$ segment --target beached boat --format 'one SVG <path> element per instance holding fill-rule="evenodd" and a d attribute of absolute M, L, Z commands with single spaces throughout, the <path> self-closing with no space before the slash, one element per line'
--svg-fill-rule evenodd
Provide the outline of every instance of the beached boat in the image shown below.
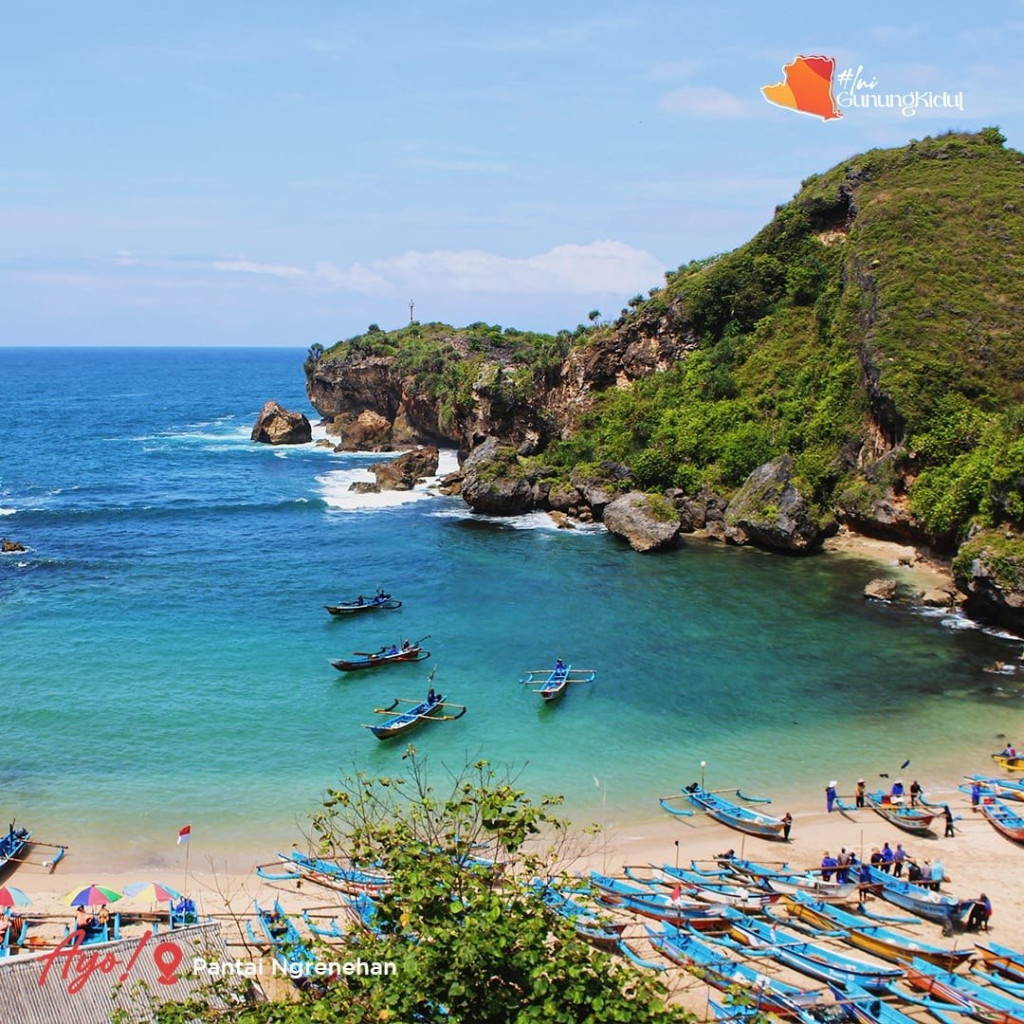
<path fill-rule="evenodd" d="M 576 669 L 558 659 L 553 669 L 528 670 L 521 678 L 519 682 L 529 685 L 540 683 L 541 685 L 532 691 L 541 695 L 544 702 L 554 702 L 563 696 L 570 683 L 592 682 L 597 674 L 593 669 Z"/>
<path fill-rule="evenodd" d="M 913 987 L 961 1008 L 987 1024 L 1024 1024 L 1024 1003 L 994 988 L 979 985 L 963 977 L 943 970 L 925 961 L 916 958 L 905 965 L 906 981 Z"/>
<path fill-rule="evenodd" d="M 0 837 L 0 870 L 9 863 L 20 859 L 23 852 L 30 842 L 32 833 L 28 829 L 21 827 L 16 827 L 15 823 L 11 822 L 8 833 Z"/>
<path fill-rule="evenodd" d="M 970 949 L 951 949 L 918 940 L 910 936 L 870 922 L 861 914 L 850 913 L 803 894 L 795 894 L 786 898 L 785 906 L 790 916 L 798 919 L 826 934 L 834 934 L 838 930 L 842 932 L 841 938 L 850 945 L 888 961 L 899 963 L 917 957 L 948 970 L 953 970 L 971 960 L 974 952 Z"/>
<path fill-rule="evenodd" d="M 781 894 L 790 894 L 801 892 L 825 902 L 849 902 L 857 897 L 859 887 L 856 881 L 839 882 L 832 880 L 825 881 L 819 873 L 808 872 L 802 873 L 795 872 L 785 864 L 775 867 L 760 864 L 756 862 L 733 857 L 723 857 L 718 860 L 737 877 L 751 877 L 760 886 Z"/>
<path fill-rule="evenodd" d="M 852 983 L 841 986 L 830 984 L 838 1005 L 854 1018 L 856 1024 L 919 1024 L 919 1022 L 905 1013 L 880 999 L 875 995 Z"/>
<path fill-rule="evenodd" d="M 391 595 L 379 590 L 372 598 L 367 599 L 361 595 L 354 600 L 340 603 L 335 605 L 324 605 L 325 609 L 332 615 L 338 617 L 376 610 L 387 610 L 396 609 L 402 606 L 402 601 L 392 598 Z"/>
<path fill-rule="evenodd" d="M 932 821 L 937 816 L 935 812 L 915 807 L 911 807 L 909 803 L 893 802 L 890 795 L 881 791 L 871 794 L 866 794 L 866 801 L 872 809 L 890 823 L 908 832 L 919 835 L 930 834 Z"/>
<path fill-rule="evenodd" d="M 662 873 L 662 878 L 643 879 L 626 868 L 627 877 L 643 884 L 663 888 L 681 884 L 689 895 L 704 902 L 724 905 L 748 913 L 761 913 L 766 906 L 780 899 L 781 894 L 768 891 L 762 888 L 732 884 L 726 879 L 736 879 L 727 873 L 724 878 L 716 878 L 664 864 L 660 868 L 652 867 Z"/>
<path fill-rule="evenodd" d="M 595 896 L 601 903 L 656 920 L 670 922 L 703 930 L 716 927 L 724 927 L 724 906 L 684 898 L 683 888 L 680 884 L 673 892 L 667 892 L 634 886 L 595 872 L 591 872 L 590 879 L 595 888 Z"/>
<path fill-rule="evenodd" d="M 254 907 L 259 935 L 254 932 L 251 922 L 246 921 L 246 931 L 253 944 L 270 946 L 273 956 L 285 973 L 298 988 L 311 987 L 311 976 L 316 970 L 319 958 L 306 942 L 291 919 L 283 910 L 279 902 L 275 900 L 273 910 L 264 909 L 254 900 Z M 322 986 L 323 978 L 317 979 Z"/>
<path fill-rule="evenodd" d="M 856 984 L 871 992 L 885 992 L 888 986 L 904 976 L 900 968 L 874 965 L 817 945 L 805 938 L 778 926 L 744 917 L 732 919 L 729 934 L 744 945 L 769 956 L 779 963 L 816 979 L 839 985 Z"/>
<path fill-rule="evenodd" d="M 534 889 L 547 908 L 555 914 L 571 922 L 579 936 L 598 948 L 608 951 L 615 951 L 622 939 L 625 923 L 614 921 L 593 911 L 565 893 L 538 879 L 533 884 Z"/>
<path fill-rule="evenodd" d="M 419 702 L 398 698 L 387 708 L 375 708 L 375 713 L 390 716 L 382 725 L 363 725 L 370 729 L 378 740 L 386 740 L 407 732 L 424 722 L 453 720 L 462 717 L 466 712 L 466 706 L 447 703 L 443 695 L 431 693 L 427 700 Z M 400 704 L 413 705 L 405 710 L 397 710 Z M 446 709 L 458 711 L 454 714 L 443 713 Z"/>
<path fill-rule="evenodd" d="M 820 992 L 808 991 L 781 981 L 775 976 L 766 975 L 721 953 L 694 935 L 663 923 L 661 930 L 646 927 L 650 943 L 668 959 L 693 973 L 713 987 L 721 991 L 740 990 L 759 1011 L 789 1018 L 802 1016 L 802 1011 L 819 1005 Z"/>
<path fill-rule="evenodd" d="M 965 776 L 966 783 L 959 787 L 960 791 L 970 794 L 974 784 L 978 785 L 981 795 L 997 796 L 1002 799 L 1011 799 L 1017 801 L 1024 801 L 1024 780 L 1012 778 L 1002 779 L 977 774 Z"/>
<path fill-rule="evenodd" d="M 1016 756 L 1010 756 L 1003 754 L 992 754 L 991 757 L 1003 768 L 1008 771 L 1024 771 L 1024 758 Z"/>
<path fill-rule="evenodd" d="M 343 659 L 331 661 L 332 666 L 340 671 L 354 671 L 379 667 L 400 662 L 417 662 L 425 660 L 430 657 L 430 652 L 423 649 L 421 644 L 429 637 L 424 637 L 411 644 L 407 641 L 400 647 L 395 644 L 382 646 L 379 651 L 373 652 L 356 651 L 354 659 Z"/>
<path fill-rule="evenodd" d="M 705 812 L 719 822 L 744 833 L 762 838 L 784 841 L 784 822 L 780 819 L 763 814 L 731 802 L 702 788 L 695 782 L 683 789 L 683 794 L 693 806 Z"/>
<path fill-rule="evenodd" d="M 984 797 L 978 806 L 985 819 L 998 831 L 1012 840 L 1024 843 L 1024 816 L 1020 815 L 1017 811 L 994 797 Z"/>
<path fill-rule="evenodd" d="M 976 946 L 981 958 L 987 966 L 1015 983 L 1024 984 L 1024 952 L 1017 951 L 1007 947 L 986 940 L 976 942 Z"/>
<path fill-rule="evenodd" d="M 908 910 L 912 913 L 952 929 L 962 910 L 960 902 L 954 897 L 915 884 L 893 876 L 869 865 L 866 869 L 870 883 L 880 886 L 880 895 L 887 901 Z"/>
<path fill-rule="evenodd" d="M 360 869 L 343 866 L 333 861 L 308 856 L 297 851 L 277 854 L 280 864 L 289 870 L 285 872 L 269 872 L 266 866 L 257 866 L 256 873 L 262 878 L 275 881 L 304 879 L 338 891 L 355 895 L 362 893 L 375 897 L 385 891 L 390 884 L 390 877 L 382 872 L 371 872 Z"/>

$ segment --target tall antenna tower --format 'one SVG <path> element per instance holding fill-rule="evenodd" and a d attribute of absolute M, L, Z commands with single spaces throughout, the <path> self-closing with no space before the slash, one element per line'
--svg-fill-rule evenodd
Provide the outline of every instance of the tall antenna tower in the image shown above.
<path fill-rule="evenodd" d="M 414 323 L 414 304 L 415 306 L 414 300 L 410 300 L 409 302 L 410 320 L 410 324 Z"/>

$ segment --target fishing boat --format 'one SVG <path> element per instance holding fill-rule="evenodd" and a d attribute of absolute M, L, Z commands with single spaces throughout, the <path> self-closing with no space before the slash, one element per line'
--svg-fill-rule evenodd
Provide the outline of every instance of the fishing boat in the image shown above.
<path fill-rule="evenodd" d="M 325 609 L 333 616 L 340 617 L 375 610 L 387 610 L 396 609 L 402 606 L 402 602 L 379 589 L 372 598 L 366 599 L 361 595 L 354 600 L 332 605 L 324 605 Z"/>
<path fill-rule="evenodd" d="M 343 659 L 331 661 L 332 666 L 339 671 L 347 672 L 380 667 L 385 665 L 403 662 L 417 662 L 425 660 L 430 657 L 430 652 L 423 649 L 422 644 L 429 637 L 425 636 L 411 644 L 407 640 L 400 646 L 396 644 L 382 646 L 377 652 L 354 651 L 354 659 Z"/>
<path fill-rule="evenodd" d="M 425 722 L 455 720 L 466 714 L 466 706 L 446 702 L 443 694 L 436 694 L 432 691 L 426 700 L 417 702 L 413 700 L 398 698 L 387 708 L 375 708 L 374 713 L 390 716 L 382 725 L 365 725 L 378 740 L 387 740 L 407 732 Z M 413 705 L 404 710 L 399 709 L 400 704 Z M 454 714 L 444 713 L 446 709 L 458 711 Z"/>
<path fill-rule="evenodd" d="M 705 790 L 695 782 L 683 789 L 683 795 L 694 807 L 705 812 L 719 822 L 744 833 L 762 838 L 781 841 L 785 840 L 784 831 L 785 825 L 781 819 L 769 816 L 731 802 L 715 794 Z"/>
<path fill-rule="evenodd" d="M 1019 984 L 1024 984 L 1024 953 L 999 945 L 988 940 L 976 942 L 976 946 L 981 958 L 985 964 L 1008 979 Z"/>
<path fill-rule="evenodd" d="M 725 927 L 724 906 L 684 899 L 683 887 L 678 884 L 673 892 L 660 892 L 647 888 L 640 888 L 592 871 L 590 879 L 596 889 L 595 896 L 602 903 L 637 915 L 703 930 Z"/>
<path fill-rule="evenodd" d="M 994 754 L 990 755 L 994 761 L 1007 771 L 1024 771 L 1024 758 L 1016 756 L 1010 756 L 1003 754 Z"/>
<path fill-rule="evenodd" d="M 759 1011 L 776 1014 L 789 1018 L 802 1016 L 802 1011 L 819 1005 L 820 992 L 808 991 L 781 981 L 776 977 L 763 974 L 714 949 L 695 935 L 663 923 L 661 930 L 646 927 L 649 940 L 654 947 L 671 961 L 683 967 L 720 991 L 741 990 Z"/>
<path fill-rule="evenodd" d="M 558 916 L 571 922 L 579 936 L 598 948 L 608 951 L 616 951 L 626 926 L 624 922 L 616 922 L 595 912 L 560 890 L 538 879 L 534 881 L 533 888 L 548 909 Z"/>
<path fill-rule="evenodd" d="M 979 985 L 961 976 L 943 970 L 925 961 L 916 958 L 905 965 L 906 981 L 913 987 L 961 1008 L 987 1024 L 1024 1024 L 1024 1003 L 996 989 Z"/>
<path fill-rule="evenodd" d="M 830 984 L 838 1005 L 851 1015 L 857 1024 L 920 1024 L 916 1020 L 862 988 L 852 983 L 841 985 Z"/>
<path fill-rule="evenodd" d="M 908 832 L 918 835 L 926 835 L 931 833 L 931 824 L 936 816 L 935 812 L 913 807 L 909 804 L 892 800 L 890 794 L 879 791 L 872 794 L 866 794 L 865 798 L 869 806 L 890 823 Z"/>
<path fill-rule="evenodd" d="M 880 894 L 882 898 L 919 916 L 940 924 L 951 930 L 962 909 L 959 901 L 954 897 L 915 884 L 893 876 L 874 867 L 866 866 L 867 881 L 880 887 Z"/>
<path fill-rule="evenodd" d="M 659 868 L 651 867 L 663 873 L 663 878 L 644 879 L 627 869 L 627 877 L 648 885 L 662 888 L 682 884 L 688 894 L 704 902 L 724 905 L 746 913 L 761 913 L 766 906 L 779 900 L 782 894 L 731 883 L 722 879 L 716 879 L 684 869 L 664 864 Z M 725 878 L 736 878 L 727 874 Z"/>
<path fill-rule="evenodd" d="M 279 902 L 275 900 L 273 910 L 264 909 L 254 900 L 255 918 L 261 935 L 255 934 L 251 922 L 246 921 L 246 932 L 253 943 L 259 945 L 269 945 L 275 959 L 285 973 L 298 988 L 311 987 L 311 974 L 316 971 L 319 960 L 317 955 L 305 941 L 292 920 L 283 910 Z M 321 986 L 323 979 L 317 980 Z"/>
<path fill-rule="evenodd" d="M 28 829 L 21 827 L 16 827 L 15 823 L 11 821 L 8 833 L 0 838 L 0 870 L 9 863 L 20 859 L 21 855 L 30 842 L 32 833 Z"/>
<path fill-rule="evenodd" d="M 343 866 L 333 861 L 308 856 L 297 851 L 277 854 L 279 863 L 289 870 L 275 873 L 268 871 L 266 866 L 257 866 L 256 873 L 262 878 L 275 881 L 304 879 L 338 891 L 355 895 L 363 893 L 375 898 L 391 885 L 389 876 L 382 872 L 371 872 L 360 869 Z"/>
<path fill-rule="evenodd" d="M 969 794 L 975 784 L 979 787 L 981 794 L 996 796 L 1002 799 L 1012 799 L 1018 801 L 1024 801 L 1024 780 L 1016 779 L 1000 779 L 978 774 L 965 776 L 966 784 L 959 787 L 961 791 Z"/>
<path fill-rule="evenodd" d="M 888 986 L 904 976 L 900 968 L 879 966 L 829 950 L 773 923 L 769 924 L 744 917 L 732 919 L 729 935 L 753 950 L 763 952 L 779 963 L 811 977 L 836 985 L 856 984 L 871 992 L 886 992 Z"/>
<path fill-rule="evenodd" d="M 566 664 L 559 658 L 552 669 L 529 670 L 521 677 L 520 682 L 529 685 L 540 683 L 541 685 L 532 691 L 541 695 L 544 702 L 554 702 L 562 697 L 570 683 L 592 682 L 596 676 L 596 671 L 588 669 L 576 669 Z"/>
<path fill-rule="evenodd" d="M 974 952 L 970 949 L 952 949 L 921 941 L 865 919 L 863 915 L 848 912 L 803 894 L 795 894 L 787 897 L 785 903 L 788 914 L 827 934 L 842 933 L 840 937 L 848 944 L 885 960 L 898 963 L 917 957 L 948 970 L 953 970 L 971 960 Z"/>
<path fill-rule="evenodd" d="M 776 893 L 787 894 L 802 892 L 825 902 L 844 903 L 856 898 L 859 889 L 858 882 L 825 880 L 820 875 L 813 872 L 798 873 L 789 868 L 787 864 L 774 867 L 743 859 L 731 857 L 718 859 L 737 877 L 749 877 L 754 879 L 758 885 Z"/>
<path fill-rule="evenodd" d="M 984 797 L 978 806 L 985 819 L 998 831 L 1012 840 L 1024 843 L 1024 816 L 1020 815 L 1017 811 L 994 797 Z"/>

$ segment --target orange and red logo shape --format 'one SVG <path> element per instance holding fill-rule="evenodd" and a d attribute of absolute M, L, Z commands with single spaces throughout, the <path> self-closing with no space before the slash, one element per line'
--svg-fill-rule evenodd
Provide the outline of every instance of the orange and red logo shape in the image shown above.
<path fill-rule="evenodd" d="M 761 91 L 766 100 L 775 105 L 826 120 L 842 118 L 833 91 L 833 80 L 836 64 L 834 57 L 818 55 L 799 55 L 790 63 L 783 66 L 784 81 L 764 86 Z"/>

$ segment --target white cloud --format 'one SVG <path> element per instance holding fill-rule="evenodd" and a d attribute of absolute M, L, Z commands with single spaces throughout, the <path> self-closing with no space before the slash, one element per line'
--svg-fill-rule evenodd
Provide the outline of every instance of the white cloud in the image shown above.
<path fill-rule="evenodd" d="M 668 93 L 661 98 L 660 105 L 663 110 L 670 113 L 689 114 L 702 117 L 742 118 L 750 115 L 751 109 L 748 103 L 726 91 L 715 87 L 684 87 Z"/>
<path fill-rule="evenodd" d="M 621 294 L 643 290 L 660 281 L 665 268 L 652 254 L 616 240 L 603 240 L 585 244 L 564 244 L 525 258 L 509 257 L 483 250 L 460 250 L 410 251 L 389 259 L 339 266 L 328 261 L 319 262 L 311 269 L 236 259 L 215 262 L 214 268 L 222 272 L 264 274 L 321 288 L 380 296 L 405 295 L 413 291 L 430 292 L 542 295 L 547 294 Z"/>

